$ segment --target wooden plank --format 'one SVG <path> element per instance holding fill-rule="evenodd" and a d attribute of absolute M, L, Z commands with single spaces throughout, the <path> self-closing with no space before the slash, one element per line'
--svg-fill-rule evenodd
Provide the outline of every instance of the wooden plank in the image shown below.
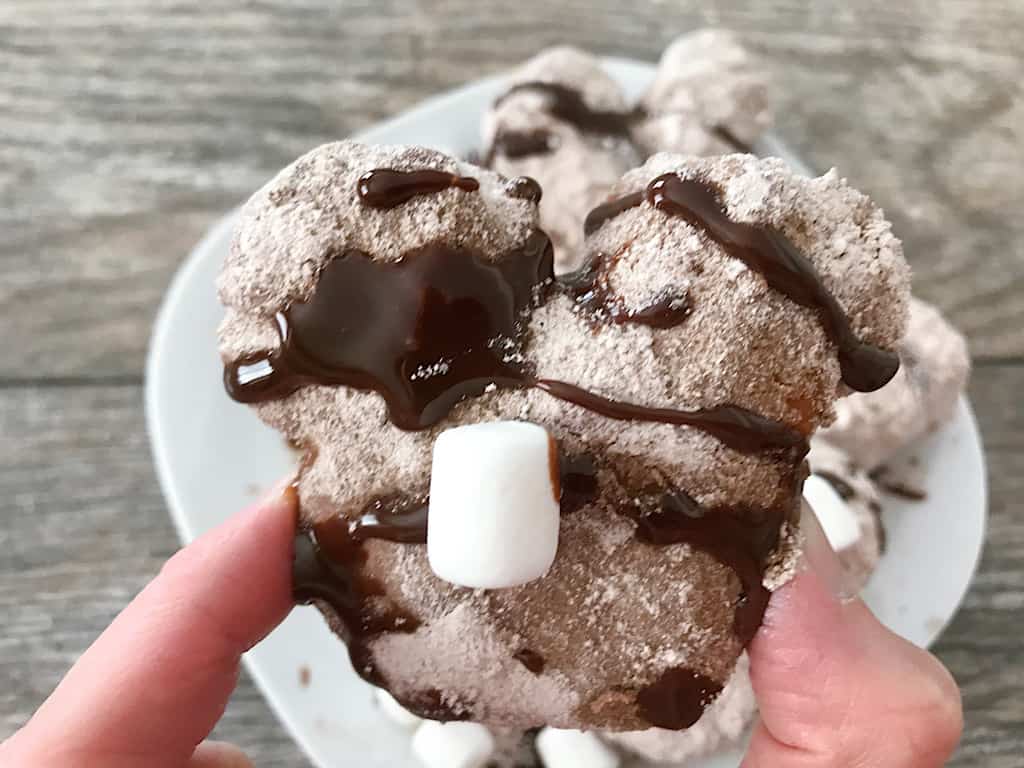
<path fill-rule="evenodd" d="M 0 616 L 5 617 L 0 643 L 0 739 L 21 725 L 87 645 L 160 566 L 177 545 L 152 470 L 145 437 L 140 389 L 126 386 L 0 388 L 0 513 Z M 1024 390 L 1024 367 L 985 365 L 976 371 L 971 391 L 986 442 L 992 497 L 989 540 L 979 575 L 962 610 L 939 643 L 937 652 L 963 686 L 968 728 L 956 766 L 994 768 L 1017 766 L 1024 744 L 1024 679 L 1019 636 L 1024 617 L 1024 414 L 1019 407 L 1019 393 Z M 299 766 L 306 765 L 245 675 L 216 735 L 243 744 L 261 765 Z"/>
<path fill-rule="evenodd" d="M 777 80 L 778 130 L 820 168 L 835 164 L 886 207 L 905 240 L 921 294 L 943 306 L 970 335 L 975 353 L 986 358 L 1024 356 L 1024 221 L 1017 210 L 1024 193 L 1018 155 L 1024 134 L 1024 100 L 1021 96 L 1024 6 L 1014 0 L 817 2 L 812 8 L 795 0 L 740 0 L 721 8 L 697 1 L 623 4 L 610 0 L 522 1 L 508 14 L 506 4 L 482 0 L 450 0 L 440 5 L 407 0 L 256 2 L 182 0 L 141 4 L 126 0 L 6 0 L 0 7 L 0 309 L 9 343 L 0 364 L 0 378 L 26 380 L 55 376 L 97 379 L 140 376 L 151 317 L 173 270 L 210 222 L 304 150 L 394 113 L 434 92 L 514 64 L 545 45 L 569 41 L 599 52 L 653 59 L 673 34 L 712 22 L 742 31 Z"/>

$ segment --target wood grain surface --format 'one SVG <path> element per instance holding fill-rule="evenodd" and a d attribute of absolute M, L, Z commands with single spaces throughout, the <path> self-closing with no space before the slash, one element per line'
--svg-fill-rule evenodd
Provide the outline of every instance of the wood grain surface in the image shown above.
<path fill-rule="evenodd" d="M 939 304 L 969 336 L 977 364 L 971 390 L 986 442 L 992 494 L 991 531 L 980 575 L 937 650 L 963 686 L 968 729 L 953 766 L 1019 767 L 1024 749 L 1024 413 L 1024 172 L 1024 5 L 1017 0 L 827 1 L 743 0 L 727 3 L 520 0 L 512 5 L 491 0 L 250 1 L 4 0 L 0 7 L 0 316 L 4 330 L 0 384 L 0 739 L 22 724 L 77 656 L 177 546 L 151 467 L 142 414 L 142 367 L 151 321 L 172 273 L 208 225 L 302 151 L 365 126 L 440 90 L 514 64 L 546 45 L 570 41 L 600 53 L 654 59 L 675 33 L 713 23 L 738 29 L 775 77 L 778 132 L 818 167 L 834 165 L 885 207 L 907 247 L 919 294 Z M 260 766 L 307 765 L 245 677 L 217 733 L 248 747 Z"/>

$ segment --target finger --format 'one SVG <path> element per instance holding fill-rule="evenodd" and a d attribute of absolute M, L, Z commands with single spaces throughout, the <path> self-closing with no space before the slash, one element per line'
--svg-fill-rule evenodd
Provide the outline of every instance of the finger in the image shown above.
<path fill-rule="evenodd" d="M 294 493 L 277 493 L 195 541 L 170 559 L 163 569 L 85 653 L 8 749 L 36 768 L 68 765 L 110 768 L 144 765 L 156 768 L 181 768 L 218 720 L 237 681 L 239 657 L 281 621 L 291 608 L 291 565 L 296 509 Z"/>
<path fill-rule="evenodd" d="M 232 744 L 215 741 L 204 741 L 198 746 L 187 764 L 186 768 L 253 768 L 253 764 L 241 749 Z"/>
<path fill-rule="evenodd" d="M 844 599 L 842 569 L 812 513 L 805 514 L 803 524 L 807 541 L 805 559 L 809 566 L 773 595 L 761 629 L 750 646 L 751 676 L 761 713 L 743 768 L 867 768 L 927 768 L 943 766 L 959 740 L 962 727 L 960 696 L 954 680 L 937 659 L 884 628 L 859 599 Z"/>

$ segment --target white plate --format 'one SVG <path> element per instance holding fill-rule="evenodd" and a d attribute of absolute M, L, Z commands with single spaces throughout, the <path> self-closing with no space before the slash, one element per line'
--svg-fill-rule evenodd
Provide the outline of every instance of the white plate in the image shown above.
<path fill-rule="evenodd" d="M 228 399 L 223 389 L 215 334 L 222 312 L 215 295 L 214 280 L 229 244 L 234 220 L 233 213 L 212 229 L 176 275 L 157 318 L 147 366 L 146 387 L 147 418 L 157 472 L 175 524 L 185 542 L 220 522 L 289 470 L 295 460 L 279 435 L 261 424 L 249 409 Z M 986 511 L 985 469 L 978 431 L 966 400 L 961 402 L 954 422 L 919 448 L 927 469 L 927 501 L 914 503 L 890 499 L 885 506 L 890 548 L 864 597 L 882 621 L 916 644 L 929 645 L 956 611 L 973 573 L 983 539 Z M 370 688 L 350 669 L 345 652 L 313 608 L 297 608 L 282 625 L 246 657 L 247 667 L 281 720 L 317 767 L 414 768 L 406 732 L 381 719 L 371 703 Z M 424 144 L 461 154 L 476 146 L 479 116 L 502 88 L 502 78 L 488 78 L 444 94 L 358 136 L 366 142 Z M 632 96 L 638 94 L 652 77 L 653 68 L 645 63 L 615 59 L 606 61 L 607 69 Z M 734 768 L 740 761 L 739 751 L 721 753 L 700 763 L 703 768 Z M 772 140 L 759 147 L 764 153 L 790 155 L 781 144 Z M 302 669 L 309 669 L 308 686 L 299 682 Z"/>

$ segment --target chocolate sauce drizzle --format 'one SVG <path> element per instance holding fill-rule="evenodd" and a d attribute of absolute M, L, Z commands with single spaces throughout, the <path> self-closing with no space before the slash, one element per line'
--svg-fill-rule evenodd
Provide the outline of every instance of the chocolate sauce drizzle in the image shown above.
<path fill-rule="evenodd" d="M 579 132 L 625 138 L 635 145 L 630 130 L 639 121 L 654 116 L 664 117 L 669 115 L 654 115 L 640 104 L 629 110 L 593 110 L 586 103 L 581 91 L 565 84 L 536 81 L 530 81 L 514 85 L 494 102 L 495 109 L 505 100 L 515 93 L 530 90 L 544 93 L 548 114 L 575 127 Z M 547 154 L 557 148 L 555 134 L 543 129 L 528 131 L 503 131 L 495 135 L 483 161 L 484 167 L 491 167 L 497 154 L 510 159 Z M 706 131 L 736 152 L 751 154 L 755 151 L 750 144 L 740 139 L 724 125 L 705 126 Z M 678 114 L 680 120 L 692 119 L 688 115 Z"/>
<path fill-rule="evenodd" d="M 753 147 L 748 143 L 743 141 L 723 125 L 715 125 L 708 129 L 709 132 L 721 141 L 740 153 L 747 154 L 753 154 Z"/>
<path fill-rule="evenodd" d="M 575 272 L 558 277 L 560 287 L 574 299 L 578 308 L 585 311 L 597 327 L 609 321 L 619 324 L 628 323 L 645 325 L 661 329 L 678 326 L 690 316 L 694 307 L 687 290 L 668 285 L 649 305 L 639 309 L 633 309 L 626 306 L 622 298 L 616 295 L 607 281 L 608 270 L 602 267 L 605 261 L 604 257 L 597 257 Z"/>
<path fill-rule="evenodd" d="M 553 396 L 614 420 L 641 421 L 695 427 L 715 437 L 729 447 L 743 453 L 761 453 L 783 451 L 793 451 L 797 460 L 807 453 L 807 441 L 803 434 L 785 425 L 738 406 L 719 406 L 707 409 L 683 410 L 643 406 L 603 397 L 572 384 L 556 380 L 542 379 L 534 382 L 535 386 Z"/>
<path fill-rule="evenodd" d="M 534 203 L 539 203 L 542 198 L 542 189 L 539 183 L 531 177 L 525 176 L 519 176 L 511 179 L 506 183 L 505 188 L 507 194 L 511 197 L 528 201 Z"/>
<path fill-rule="evenodd" d="M 727 507 L 703 508 L 683 490 L 669 487 L 653 490 L 645 496 L 639 495 L 640 504 L 623 507 L 619 512 L 637 523 L 636 536 L 639 540 L 659 547 L 685 543 L 708 554 L 735 572 L 740 582 L 743 593 L 734 608 L 734 632 L 744 646 L 750 642 L 760 625 L 770 594 L 761 581 L 769 557 L 778 545 L 781 525 L 794 520 L 797 509 L 743 509 Z"/>
<path fill-rule="evenodd" d="M 490 167 L 493 163 L 495 156 L 500 155 L 509 159 L 521 159 L 525 157 L 549 154 L 557 148 L 558 139 L 551 131 L 544 129 L 536 129 L 529 131 L 501 131 L 494 136 L 483 162 L 485 167 Z"/>
<path fill-rule="evenodd" d="M 473 192 L 479 190 L 479 183 L 476 179 L 435 170 L 400 171 L 389 169 L 374 169 L 361 176 L 357 185 L 357 190 L 360 200 L 369 207 L 381 209 L 391 209 L 408 201 L 416 196 L 437 193 L 449 188 L 457 188 L 467 192 Z"/>
<path fill-rule="evenodd" d="M 722 690 L 723 686 L 715 681 L 686 667 L 676 667 L 667 670 L 653 683 L 636 693 L 639 713 L 653 726 L 666 729 L 679 730 L 690 727 L 700 719 L 706 706 L 712 702 Z"/>
<path fill-rule="evenodd" d="M 671 172 L 655 178 L 642 193 L 636 192 L 608 202 L 588 214 L 586 227 L 591 233 L 616 215 L 645 202 L 668 215 L 680 217 L 703 232 L 726 252 L 763 276 L 770 287 L 780 292 L 796 304 L 816 310 L 826 333 L 837 348 L 843 381 L 853 389 L 864 392 L 877 390 L 894 376 L 899 366 L 898 355 L 857 338 L 843 309 L 825 286 L 813 265 L 784 235 L 767 226 L 734 221 L 724 211 L 717 190 L 703 181 L 681 178 Z"/>
<path fill-rule="evenodd" d="M 582 132 L 628 137 L 631 125 L 635 118 L 634 112 L 596 110 L 588 106 L 580 91 L 564 84 L 539 81 L 529 81 L 514 85 L 494 102 L 495 108 L 512 95 L 524 91 L 533 91 L 542 93 L 546 99 L 547 111 L 554 117 L 575 127 Z"/>
<path fill-rule="evenodd" d="M 598 206 L 589 212 L 584 221 L 584 233 L 589 236 L 594 233 L 607 221 L 630 209 L 639 206 L 644 200 L 644 192 L 635 192 L 608 201 Z"/>
<path fill-rule="evenodd" d="M 419 627 L 419 619 L 392 606 L 386 610 L 371 602 L 371 598 L 386 595 L 383 585 L 363 573 L 366 551 L 351 534 L 349 522 L 340 516 L 318 524 L 312 529 L 299 530 L 294 540 L 293 579 L 293 595 L 297 603 L 325 602 L 341 620 L 337 628 L 346 643 L 353 667 L 368 682 L 380 686 L 385 683 L 373 665 L 369 647 L 372 640 L 385 632 L 412 633 Z"/>
<path fill-rule="evenodd" d="M 426 499 L 407 501 L 398 496 L 374 500 L 360 515 L 348 520 L 348 535 L 354 542 L 362 542 L 371 539 L 379 539 L 402 543 L 425 544 L 427 539 L 428 502 Z"/>
<path fill-rule="evenodd" d="M 837 474 L 833 472 L 825 470 L 816 470 L 814 473 L 829 484 L 841 499 L 848 502 L 852 500 L 856 495 L 855 489 L 844 479 Z"/>

